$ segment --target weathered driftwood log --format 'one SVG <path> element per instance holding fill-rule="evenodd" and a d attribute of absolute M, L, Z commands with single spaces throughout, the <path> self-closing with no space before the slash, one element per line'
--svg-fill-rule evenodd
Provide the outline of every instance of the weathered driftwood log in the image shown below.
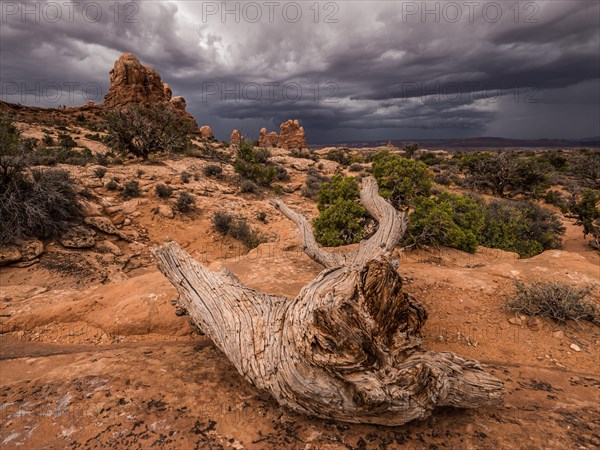
<path fill-rule="evenodd" d="M 231 272 L 212 272 L 192 258 L 174 242 L 155 249 L 159 267 L 180 292 L 180 306 L 187 310 L 192 321 L 204 331 L 232 362 L 242 376 L 257 387 L 267 391 L 281 404 L 301 413 L 350 422 L 398 425 L 429 416 L 436 406 L 473 408 L 498 403 L 503 395 L 503 384 L 484 371 L 477 361 L 465 360 L 450 352 L 435 353 L 421 350 L 420 329 L 428 316 L 425 309 L 402 289 L 402 281 L 390 259 L 391 253 L 405 231 L 407 218 L 378 195 L 374 178 L 365 178 L 361 192 L 361 202 L 379 223 L 378 231 L 351 253 L 343 255 L 328 252 L 317 245 L 308 221 L 276 199 L 271 203 L 300 228 L 303 250 L 326 268 L 293 299 L 269 295 L 244 286 Z"/>

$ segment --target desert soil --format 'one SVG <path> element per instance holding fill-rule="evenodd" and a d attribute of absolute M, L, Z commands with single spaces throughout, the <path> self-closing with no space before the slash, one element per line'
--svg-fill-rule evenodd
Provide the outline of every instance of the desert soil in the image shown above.
<path fill-rule="evenodd" d="M 132 180 L 140 167 L 143 198 L 125 201 L 92 176 L 92 168 L 64 166 L 97 196 L 88 204 L 89 215 L 125 216 L 130 220 L 119 227 L 132 241 L 97 232 L 119 248 L 111 250 L 63 248 L 58 241 L 46 242 L 44 255 L 27 267 L 0 267 L 0 444 L 3 449 L 122 448 L 372 449 L 385 448 L 600 448 L 600 411 L 599 328 L 585 322 L 558 325 L 549 320 L 514 316 L 504 310 L 505 297 L 513 291 L 513 280 L 557 280 L 575 284 L 597 283 L 600 278 L 600 257 L 585 244 L 581 229 L 565 218 L 566 232 L 564 250 L 548 251 L 527 260 L 510 253 L 482 248 L 474 255 L 447 249 L 399 253 L 400 269 L 407 290 L 427 306 L 430 318 L 424 330 L 425 347 L 437 351 L 451 351 L 478 360 L 507 386 L 503 404 L 479 410 L 441 409 L 428 419 L 398 427 L 355 425 L 304 417 L 287 410 L 243 380 L 221 352 L 173 307 L 177 292 L 157 270 L 149 249 L 169 239 L 177 241 L 199 260 L 214 270 L 226 266 L 250 287 L 293 298 L 321 269 L 300 252 L 298 235 L 290 223 L 268 205 L 268 194 L 239 194 L 230 166 L 225 166 L 224 180 L 207 179 L 201 172 L 206 160 L 183 157 L 153 165 L 128 164 L 109 167 L 104 182 L 115 176 Z M 245 215 L 254 227 L 270 238 L 268 242 L 247 253 L 236 240 L 222 237 L 212 229 L 211 218 L 217 209 Z M 169 181 L 174 188 L 190 190 L 198 198 L 197 211 L 190 214 L 161 215 L 156 208 L 169 203 L 154 196 L 155 183 Z M 314 216 L 315 204 L 298 192 L 311 161 L 282 157 L 292 178 L 283 199 L 295 210 Z M 182 185 L 180 172 L 200 173 L 199 179 Z M 256 218 L 260 211 L 267 214 L 266 224 Z M 324 173 L 333 173 L 336 168 L 325 166 Z"/>

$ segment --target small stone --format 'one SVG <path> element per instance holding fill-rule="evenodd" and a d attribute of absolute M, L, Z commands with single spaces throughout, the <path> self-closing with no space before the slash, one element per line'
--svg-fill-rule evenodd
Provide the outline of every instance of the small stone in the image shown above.
<path fill-rule="evenodd" d="M 77 226 L 72 228 L 60 237 L 59 240 L 62 245 L 67 248 L 89 248 L 94 246 L 96 233 L 92 230 L 83 227 Z"/>
<path fill-rule="evenodd" d="M 115 244 L 109 240 L 105 240 L 97 244 L 97 249 L 102 252 L 111 253 L 118 256 L 122 255 L 122 252 L 120 248 Z"/>
<path fill-rule="evenodd" d="M 559 330 L 552 333 L 553 337 L 562 339 L 565 336 L 564 331 L 560 330 Z"/>
<path fill-rule="evenodd" d="M 102 207 L 98 204 L 87 201 L 86 201 L 84 202 L 83 203 L 83 214 L 87 217 L 98 216 L 102 214 Z"/>
<path fill-rule="evenodd" d="M 126 240 L 130 240 L 135 238 L 117 229 L 113 223 L 109 218 L 105 217 L 89 217 L 85 218 L 85 222 L 89 225 L 97 229 L 102 232 L 118 236 L 122 239 Z"/>
<path fill-rule="evenodd" d="M 522 320 L 520 318 L 514 317 L 512 317 L 508 319 L 509 323 L 513 324 L 514 325 L 520 325 L 522 324 Z"/>
<path fill-rule="evenodd" d="M 533 331 L 537 331 L 541 328 L 542 324 L 542 322 L 539 318 L 535 317 L 531 317 L 527 320 L 527 324 L 529 328 Z"/>
<path fill-rule="evenodd" d="M 571 349 L 577 352 L 580 352 L 581 350 L 581 348 L 576 344 L 572 343 L 570 346 Z"/>
<path fill-rule="evenodd" d="M 44 252 L 44 244 L 40 241 L 36 239 L 32 239 L 30 240 L 26 240 L 19 244 L 19 250 L 21 254 L 24 261 L 29 261 L 33 260 L 39 256 Z"/>
<path fill-rule="evenodd" d="M 121 205 L 121 210 L 123 214 L 131 214 L 135 212 L 137 208 L 140 203 L 140 199 L 132 199 L 125 202 Z"/>
<path fill-rule="evenodd" d="M 126 216 L 123 214 L 118 214 L 112 219 L 113 223 L 113 224 L 118 225 L 123 224 L 126 219 Z"/>
<path fill-rule="evenodd" d="M 0 247 L 0 266 L 6 265 L 15 262 L 20 261 L 22 256 L 20 252 L 16 246 L 12 245 Z"/>
<path fill-rule="evenodd" d="M 158 208 L 158 213 L 162 216 L 170 219 L 174 219 L 175 215 L 173 210 L 174 209 L 167 205 L 160 205 Z"/>
<path fill-rule="evenodd" d="M 14 263 L 11 265 L 14 267 L 22 268 L 29 267 L 35 264 L 39 263 L 40 259 L 38 258 L 36 258 L 31 260 L 25 261 L 25 260 Z"/>

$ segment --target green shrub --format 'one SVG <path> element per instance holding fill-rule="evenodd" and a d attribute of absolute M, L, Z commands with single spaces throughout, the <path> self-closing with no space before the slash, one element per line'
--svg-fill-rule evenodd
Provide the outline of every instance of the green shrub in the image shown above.
<path fill-rule="evenodd" d="M 488 192 L 501 197 L 513 197 L 519 194 L 524 194 L 536 196 L 540 195 L 542 191 L 548 187 L 548 170 L 534 158 L 518 156 L 507 152 L 502 152 L 495 155 L 489 155 L 476 160 L 468 169 L 466 180 L 471 187 L 482 192 Z"/>
<path fill-rule="evenodd" d="M 445 186 L 450 186 L 452 183 L 452 179 L 446 174 L 441 173 L 435 175 L 433 181 L 438 184 Z"/>
<path fill-rule="evenodd" d="M 577 216 L 577 225 L 583 226 L 584 238 L 589 234 L 594 234 L 595 228 L 594 222 L 600 218 L 600 211 L 596 206 L 600 200 L 600 191 L 596 191 L 589 189 L 584 190 L 579 199 L 575 199 L 570 206 L 570 211 Z"/>
<path fill-rule="evenodd" d="M 312 220 L 316 241 L 325 246 L 339 246 L 359 242 L 364 236 L 364 222 L 367 214 L 365 209 L 357 201 L 359 194 L 358 184 L 354 178 L 337 174 L 331 181 L 323 183 L 319 189 L 317 206 L 320 212 L 319 216 Z"/>
<path fill-rule="evenodd" d="M 213 220 L 214 227 L 217 231 L 225 235 L 229 235 L 236 239 L 241 241 L 245 246 L 251 249 L 256 247 L 266 241 L 258 232 L 251 229 L 244 217 L 237 217 L 222 211 L 214 213 Z"/>
<path fill-rule="evenodd" d="M 125 182 L 122 193 L 121 194 L 123 198 L 134 198 L 141 197 L 141 191 L 139 186 L 139 182 L 135 180 L 133 180 Z"/>
<path fill-rule="evenodd" d="M 426 152 L 419 156 L 418 160 L 422 162 L 428 166 L 432 166 L 446 162 L 445 161 L 445 159 L 438 156 L 435 153 L 431 152 Z"/>
<path fill-rule="evenodd" d="M 568 201 L 562 193 L 558 191 L 552 190 L 548 190 L 544 196 L 544 203 L 549 204 L 556 206 L 560 209 L 563 214 L 567 213 L 569 209 L 569 205 Z"/>
<path fill-rule="evenodd" d="M 331 150 L 325 155 L 325 159 L 337 162 L 339 164 L 344 167 L 349 166 L 352 162 L 349 154 L 346 149 L 336 148 Z"/>
<path fill-rule="evenodd" d="M 237 158 L 247 162 L 263 164 L 267 163 L 271 155 L 270 151 L 266 148 L 260 148 L 256 150 L 252 142 L 248 140 L 244 139 L 241 143 L 239 149 L 237 153 Z"/>
<path fill-rule="evenodd" d="M 334 247 L 359 242 L 364 236 L 364 226 L 363 224 L 366 212 L 362 206 L 354 201 L 346 200 L 341 200 L 322 211 L 312 222 L 317 242 L 325 246 Z"/>
<path fill-rule="evenodd" d="M 250 180 L 243 180 L 240 185 L 240 192 L 245 193 L 255 193 L 259 192 L 260 188 L 257 184 Z"/>
<path fill-rule="evenodd" d="M 59 134 L 58 141 L 59 145 L 64 148 L 69 149 L 76 147 L 77 147 L 77 144 L 70 135 L 64 134 Z"/>
<path fill-rule="evenodd" d="M 431 190 L 433 176 L 425 164 L 414 160 L 400 157 L 385 150 L 372 154 L 372 170 L 373 174 L 377 180 L 380 190 L 380 195 L 390 200 L 393 205 L 398 209 L 405 208 L 412 205 L 417 197 L 429 197 Z"/>
<path fill-rule="evenodd" d="M 589 286 L 574 287 L 558 282 L 534 282 L 527 284 L 515 281 L 516 293 L 508 299 L 507 309 L 512 312 L 535 316 L 541 316 L 550 318 L 559 323 L 565 323 L 569 320 L 587 320 L 600 326 L 600 307 L 585 299 L 594 288 Z"/>
<path fill-rule="evenodd" d="M 530 257 L 549 249 L 556 249 L 561 247 L 561 237 L 564 233 L 565 229 L 559 217 L 554 213 L 532 202 L 520 201 L 492 201 L 486 208 L 485 224 L 482 231 L 481 244 L 488 247 L 501 249 L 518 253 L 522 257 Z"/>
<path fill-rule="evenodd" d="M 406 158 L 412 159 L 420 148 L 419 144 L 417 143 L 404 143 L 402 149 Z"/>
<path fill-rule="evenodd" d="M 476 251 L 485 221 L 485 204 L 482 200 L 471 197 L 442 193 L 436 198 L 419 197 L 416 201 L 415 209 L 409 216 L 409 222 L 407 231 L 408 241 L 411 245 L 441 245 L 454 248 L 472 253 Z"/>
<path fill-rule="evenodd" d="M 345 200 L 356 201 L 359 197 L 359 188 L 355 179 L 351 177 L 340 174 L 336 174 L 331 181 L 322 184 L 319 190 L 317 198 L 318 203 L 317 206 L 320 212 L 341 201 L 347 201 Z"/>
<path fill-rule="evenodd" d="M 600 151 L 589 152 L 583 153 L 576 158 L 573 165 L 572 171 L 579 179 L 583 185 L 591 188 L 600 189 Z"/>
<path fill-rule="evenodd" d="M 173 192 L 173 188 L 172 188 L 161 183 L 160 183 L 155 186 L 156 195 L 160 198 L 169 198 L 172 196 Z"/>
<path fill-rule="evenodd" d="M 538 159 L 542 162 L 546 163 L 554 168 L 552 169 L 559 171 L 563 171 L 567 168 L 568 164 L 568 160 L 564 154 L 562 150 L 557 150 L 555 151 L 547 151 L 542 154 Z"/>
<path fill-rule="evenodd" d="M 364 170 L 364 166 L 362 164 L 358 163 L 354 163 L 349 166 L 348 170 L 352 172 L 359 172 L 363 170 Z"/>
<path fill-rule="evenodd" d="M 0 157 L 7 157 L 16 155 L 22 151 L 22 143 L 19 131 L 8 116 L 0 113 Z"/>
<path fill-rule="evenodd" d="M 267 162 L 270 156 L 270 152 L 264 148 L 256 150 L 249 141 L 243 140 L 240 146 L 234 165 L 235 171 L 243 177 L 252 181 L 261 186 L 270 186 L 275 180 L 284 180 L 288 178 L 287 171 L 283 167 Z"/>
<path fill-rule="evenodd" d="M 183 152 L 191 143 L 189 135 L 193 130 L 191 122 L 183 118 L 174 110 L 158 105 L 154 106 L 130 105 L 127 110 L 116 110 L 106 114 L 106 120 L 108 127 L 107 144 L 113 149 L 123 154 L 130 154 L 147 160 L 150 154 L 161 152 Z"/>
<path fill-rule="evenodd" d="M 318 161 L 319 160 L 319 156 L 308 149 L 294 149 L 290 150 L 290 156 L 297 158 L 309 159 L 314 161 Z"/>
<path fill-rule="evenodd" d="M 184 191 L 185 192 L 180 192 L 178 196 L 174 206 L 177 211 L 182 212 L 189 212 L 195 208 L 196 198 L 192 195 Z"/>
<path fill-rule="evenodd" d="M 468 153 L 455 153 L 449 162 L 456 162 L 460 170 L 466 173 L 473 171 L 478 164 L 483 161 L 493 158 L 493 154 L 489 152 L 472 152 Z"/>
<path fill-rule="evenodd" d="M 264 186 L 270 186 L 277 178 L 279 174 L 278 170 L 273 166 L 268 166 L 256 163 L 251 163 L 238 159 L 234 164 L 234 169 L 243 177 L 253 181 L 259 185 Z"/>

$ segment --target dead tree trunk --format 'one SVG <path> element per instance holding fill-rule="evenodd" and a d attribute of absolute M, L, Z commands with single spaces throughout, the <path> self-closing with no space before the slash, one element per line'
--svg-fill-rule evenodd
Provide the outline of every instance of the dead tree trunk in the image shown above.
<path fill-rule="evenodd" d="M 267 391 L 281 404 L 303 414 L 350 422 L 398 425 L 429 416 L 436 406 L 449 406 L 471 408 L 494 404 L 500 401 L 504 390 L 501 382 L 484 371 L 478 362 L 461 358 L 451 352 L 425 352 L 421 346 L 420 329 L 428 316 L 425 309 L 402 289 L 401 279 L 390 259 L 392 251 L 405 232 L 407 218 L 378 195 L 376 180 L 365 178 L 361 192 L 361 202 L 379 223 L 378 231 L 367 241 L 363 241 L 356 250 L 346 255 L 331 253 L 318 246 L 308 221 L 276 199 L 272 204 L 299 227 L 304 252 L 326 268 L 293 299 L 268 295 L 245 286 L 229 271 L 217 273 L 209 270 L 193 259 L 174 242 L 155 249 L 159 268 L 180 292 L 180 306 L 187 310 L 192 321 L 204 331 L 232 362 L 242 376 L 257 387 Z"/>

